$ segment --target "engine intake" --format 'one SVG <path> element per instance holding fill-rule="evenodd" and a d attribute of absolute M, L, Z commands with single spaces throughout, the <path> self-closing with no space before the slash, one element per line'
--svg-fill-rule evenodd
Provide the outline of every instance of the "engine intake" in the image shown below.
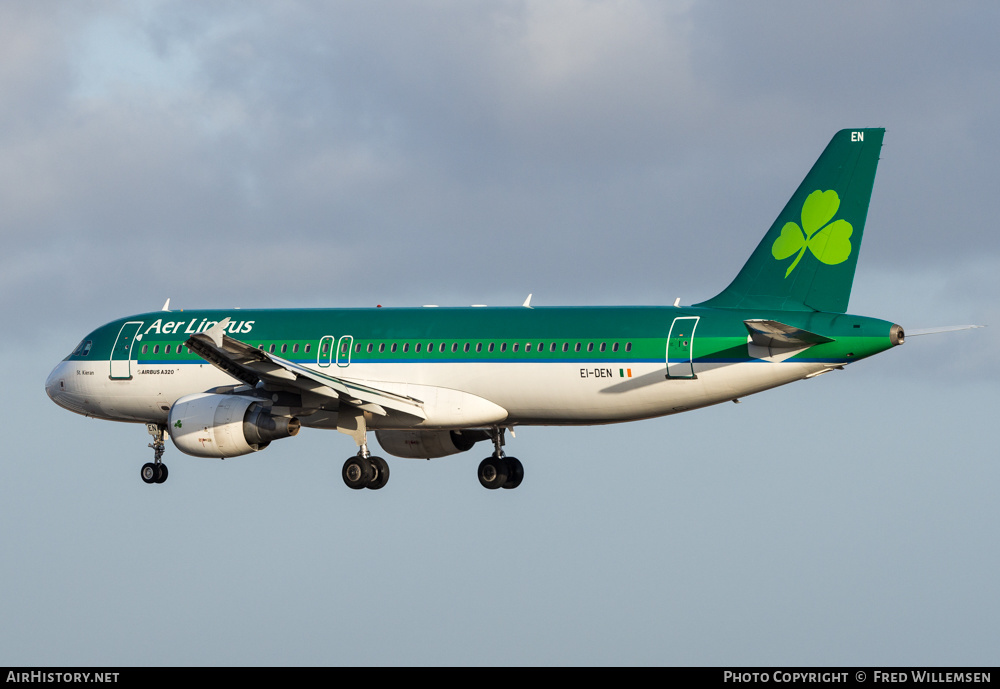
<path fill-rule="evenodd" d="M 175 446 L 186 454 L 199 457 L 220 458 L 240 456 L 261 450 L 274 440 L 297 435 L 301 424 L 295 417 L 273 416 L 259 400 L 245 396 L 205 393 L 199 393 L 179 398 L 171 408 L 168 418 L 170 436 Z"/>

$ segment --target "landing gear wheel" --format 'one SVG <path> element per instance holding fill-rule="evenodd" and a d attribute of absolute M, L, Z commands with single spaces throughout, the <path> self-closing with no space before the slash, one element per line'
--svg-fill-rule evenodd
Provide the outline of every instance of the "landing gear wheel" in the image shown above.
<path fill-rule="evenodd" d="M 488 489 L 493 490 L 504 486 L 508 479 L 508 464 L 505 458 L 494 456 L 490 456 L 481 462 L 478 469 L 478 477 L 482 486 Z"/>
<path fill-rule="evenodd" d="M 158 472 L 154 463 L 145 463 L 141 469 L 141 476 L 143 481 L 148 484 L 156 483 Z"/>
<path fill-rule="evenodd" d="M 373 470 L 373 476 L 367 487 L 373 490 L 377 490 L 385 486 L 389 478 L 389 468 L 385 459 L 375 456 L 371 456 L 368 458 Z"/>
<path fill-rule="evenodd" d="M 163 483 L 167 479 L 168 473 L 166 465 L 162 464 L 161 459 L 165 451 L 165 439 L 167 435 L 165 426 L 154 423 L 146 423 L 147 432 L 152 436 L 154 442 L 147 445 L 154 450 L 154 462 L 144 464 L 141 470 L 141 477 L 144 482 L 148 484 L 157 483 Z"/>
<path fill-rule="evenodd" d="M 345 483 L 349 488 L 356 490 L 362 489 L 368 486 L 372 481 L 374 477 L 374 471 L 371 461 L 366 458 L 359 455 L 351 457 L 345 462 L 342 472 L 342 476 Z"/>
<path fill-rule="evenodd" d="M 507 481 L 501 486 L 505 489 L 513 489 L 518 487 L 522 482 L 524 475 L 523 465 L 516 457 L 505 457 L 508 467 L 508 476 Z"/>

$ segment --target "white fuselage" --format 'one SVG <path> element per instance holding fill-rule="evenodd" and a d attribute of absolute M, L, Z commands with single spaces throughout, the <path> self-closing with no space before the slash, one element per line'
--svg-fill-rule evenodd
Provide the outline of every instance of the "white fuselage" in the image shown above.
<path fill-rule="evenodd" d="M 671 414 L 731 400 L 821 373 L 831 368 L 830 363 L 756 360 L 747 362 L 695 366 L 696 378 L 668 378 L 664 363 L 621 363 L 604 361 L 598 364 L 540 362 L 407 364 L 403 363 L 354 364 L 337 372 L 342 378 L 376 384 L 382 389 L 421 400 L 427 419 L 401 419 L 398 415 L 374 416 L 370 421 L 370 428 L 462 428 L 497 424 L 578 425 L 627 421 Z M 62 362 L 52 371 L 45 385 L 49 396 L 64 408 L 92 417 L 129 422 L 164 423 L 174 402 L 183 396 L 239 382 L 209 363 L 132 365 L 132 379 L 111 379 L 108 360 Z M 336 410 L 301 416 L 303 426 L 336 427 Z"/>

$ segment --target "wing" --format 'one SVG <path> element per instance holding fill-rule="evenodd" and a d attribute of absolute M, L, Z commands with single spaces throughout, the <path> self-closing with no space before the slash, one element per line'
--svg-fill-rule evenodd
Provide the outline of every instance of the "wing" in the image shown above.
<path fill-rule="evenodd" d="M 386 408 L 426 420 L 422 401 L 358 382 L 328 375 L 276 356 L 228 336 L 225 331 L 231 320 L 227 317 L 208 330 L 192 335 L 185 344 L 194 352 L 218 368 L 248 385 L 255 386 L 262 383 L 266 389 L 293 389 L 337 400 L 341 403 L 382 416 L 387 415 Z"/>

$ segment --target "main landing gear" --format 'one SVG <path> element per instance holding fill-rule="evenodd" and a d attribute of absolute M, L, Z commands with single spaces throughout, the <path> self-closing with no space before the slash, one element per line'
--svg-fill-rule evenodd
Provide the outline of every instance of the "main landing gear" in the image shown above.
<path fill-rule="evenodd" d="M 165 482 L 168 476 L 168 471 L 167 467 L 161 460 L 165 450 L 166 426 L 151 423 L 146 425 L 148 433 L 153 437 L 154 442 L 148 445 L 154 450 L 154 462 L 144 464 L 141 470 L 141 476 L 143 481 L 148 484 Z"/>
<path fill-rule="evenodd" d="M 491 433 L 495 449 L 493 454 L 481 462 L 478 469 L 478 477 L 482 486 L 488 489 L 493 490 L 500 488 L 510 489 L 517 488 L 522 482 L 524 475 L 523 465 L 517 458 L 505 456 L 503 450 L 505 429 L 495 427 Z"/>
<path fill-rule="evenodd" d="M 366 440 L 359 448 L 358 454 L 348 459 L 343 466 L 342 475 L 344 482 L 349 488 L 357 490 L 365 488 L 377 490 L 385 486 L 389 478 L 389 468 L 386 460 L 380 457 L 369 455 Z"/>

